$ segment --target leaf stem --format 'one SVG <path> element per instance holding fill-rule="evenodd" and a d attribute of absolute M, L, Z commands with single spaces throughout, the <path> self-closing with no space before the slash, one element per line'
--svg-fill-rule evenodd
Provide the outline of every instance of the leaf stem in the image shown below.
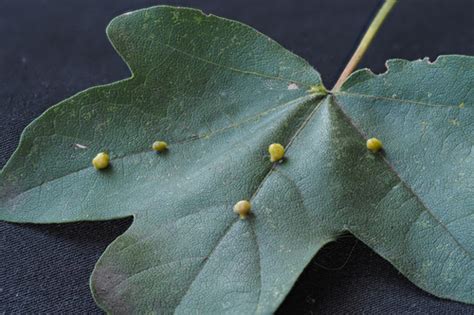
<path fill-rule="evenodd" d="M 371 23 L 358 46 L 333 88 L 334 92 L 339 90 L 342 85 L 347 78 L 354 70 L 357 66 L 367 50 L 381 26 L 388 15 L 393 8 L 397 1 L 398 0 L 385 0 L 385 3 L 381 7 L 374 18 Z"/>

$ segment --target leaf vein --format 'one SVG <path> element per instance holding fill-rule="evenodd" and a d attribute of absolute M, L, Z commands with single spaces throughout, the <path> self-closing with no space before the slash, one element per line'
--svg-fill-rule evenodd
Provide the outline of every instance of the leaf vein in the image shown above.
<path fill-rule="evenodd" d="M 333 94 L 336 95 L 343 95 L 359 97 L 363 98 L 367 98 L 385 100 L 389 101 L 406 103 L 416 105 L 433 107 L 437 107 L 448 108 L 457 107 L 458 105 L 447 104 L 435 103 L 429 103 L 425 102 L 399 98 L 389 97 L 374 95 L 358 93 L 341 91 L 342 92 L 337 92 Z"/>

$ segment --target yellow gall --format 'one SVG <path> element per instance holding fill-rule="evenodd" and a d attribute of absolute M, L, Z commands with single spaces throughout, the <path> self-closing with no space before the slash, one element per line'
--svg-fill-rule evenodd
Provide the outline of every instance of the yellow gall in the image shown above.
<path fill-rule="evenodd" d="M 98 170 L 104 169 L 108 167 L 110 160 L 110 158 L 108 154 L 104 152 L 99 152 L 92 160 L 92 165 Z"/>
<path fill-rule="evenodd" d="M 162 141 L 155 141 L 152 145 L 153 150 L 157 152 L 162 152 L 168 149 L 168 144 L 166 142 Z"/>
<path fill-rule="evenodd" d="M 245 200 L 241 200 L 234 205 L 233 210 L 237 215 L 238 213 L 241 219 L 245 219 L 250 212 L 251 210 L 251 204 L 249 201 Z"/>
<path fill-rule="evenodd" d="M 379 151 L 383 148 L 383 144 L 382 143 L 379 139 L 375 138 L 371 138 L 367 140 L 367 149 L 375 153 Z"/>
<path fill-rule="evenodd" d="M 271 162 L 275 162 L 280 160 L 283 159 L 285 153 L 285 149 L 284 148 L 281 144 L 277 143 L 274 143 L 269 146 L 268 151 L 270 155 L 270 158 Z"/>

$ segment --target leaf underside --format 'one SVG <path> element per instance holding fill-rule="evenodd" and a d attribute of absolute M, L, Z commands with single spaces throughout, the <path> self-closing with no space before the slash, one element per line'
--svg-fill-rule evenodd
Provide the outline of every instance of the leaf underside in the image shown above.
<path fill-rule="evenodd" d="M 319 75 L 308 63 L 248 26 L 190 9 L 159 6 L 116 17 L 106 30 L 110 40 L 133 72 L 130 78 L 108 85 L 90 88 L 52 107 L 25 129 L 18 148 L 0 174 L 0 220 L 14 222 L 57 223 L 90 220 L 106 220 L 134 215 L 133 225 L 107 248 L 100 258 L 91 277 L 91 289 L 98 306 L 111 313 L 270 313 L 276 310 L 308 262 L 320 248 L 348 230 L 390 262 L 413 283 L 437 296 L 474 304 L 474 180 L 473 145 L 474 57 L 441 55 L 433 64 L 426 60 L 389 60 L 385 74 L 375 75 L 365 69 L 352 74 L 339 92 L 326 94 Z M 111 154 L 111 166 L 103 172 L 95 171 L 89 162 L 96 153 L 106 150 Z M 281 163 L 270 164 L 266 151 L 270 142 L 286 146 L 286 159 Z M 241 221 L 231 207 L 242 198 L 252 201 L 252 215 Z M 374 136 L 384 141 L 384 151 L 375 155 L 365 148 L 366 138 Z M 149 147 L 157 139 L 169 142 L 169 152 L 157 155 Z"/>

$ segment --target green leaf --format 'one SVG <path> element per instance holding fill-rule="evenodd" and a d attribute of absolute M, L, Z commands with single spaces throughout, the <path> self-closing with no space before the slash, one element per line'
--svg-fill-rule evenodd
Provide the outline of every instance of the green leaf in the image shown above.
<path fill-rule="evenodd" d="M 374 75 L 364 69 L 353 74 L 338 92 L 327 95 L 318 74 L 311 66 L 267 37 L 242 24 L 188 9 L 162 6 L 133 12 L 114 19 L 107 29 L 108 37 L 132 70 L 132 77 L 109 85 L 91 88 L 55 105 L 24 130 L 19 147 L 0 174 L 0 219 L 7 221 L 43 223 L 114 219 L 134 215 L 133 225 L 107 248 L 91 276 L 91 290 L 99 306 L 112 313 L 269 313 L 275 311 L 309 261 L 320 248 L 348 230 L 388 260 L 418 286 L 438 296 L 474 304 L 473 231 L 474 216 L 473 109 L 474 57 L 440 56 L 436 62 L 391 60 L 386 74 Z M 266 150 L 270 143 L 281 143 L 287 148 L 284 162 L 271 164 Z M 111 154 L 111 166 L 103 171 L 95 171 L 90 160 L 104 149 Z M 245 198 L 252 202 L 252 214 L 242 221 L 232 210 L 234 203 Z M 385 151 L 374 154 L 367 150 L 365 140 L 373 136 L 383 140 Z M 150 148 L 155 139 L 169 142 L 169 151 L 157 155 Z"/>

